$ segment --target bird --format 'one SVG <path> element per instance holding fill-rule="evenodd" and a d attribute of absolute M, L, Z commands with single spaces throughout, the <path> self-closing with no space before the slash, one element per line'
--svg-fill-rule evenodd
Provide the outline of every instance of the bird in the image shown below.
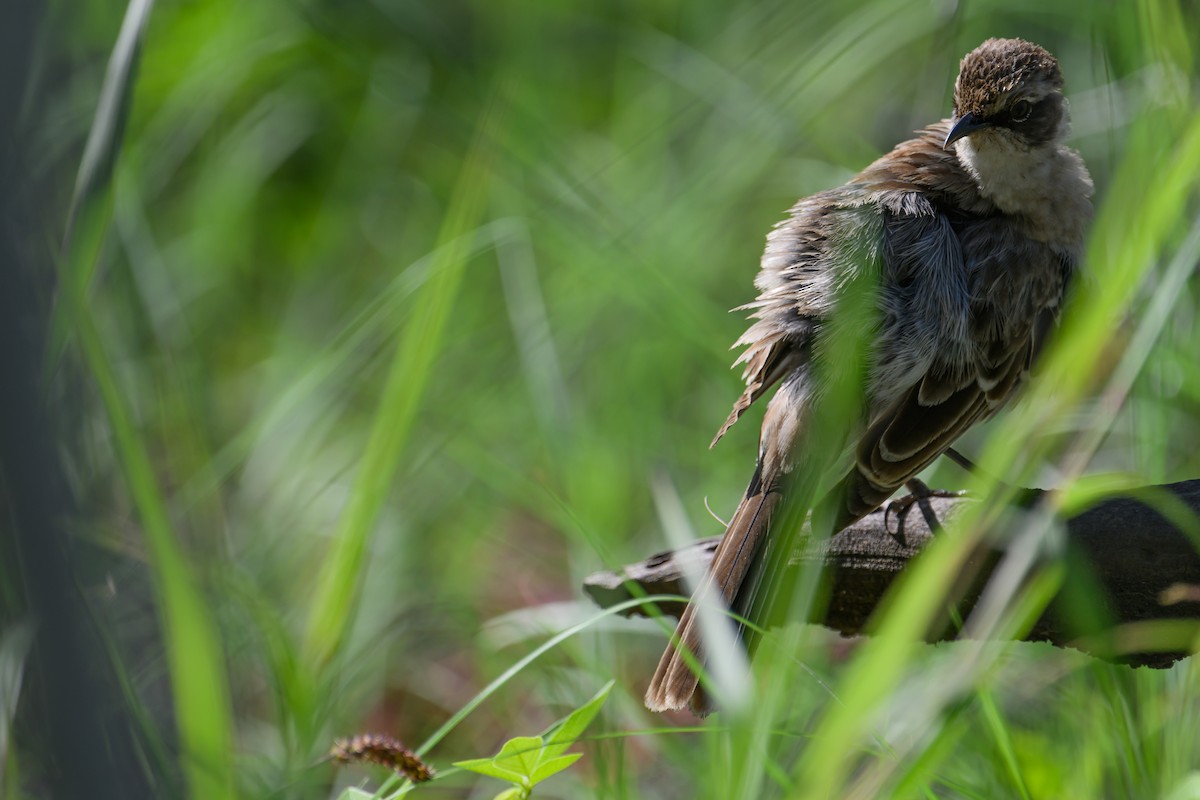
<path fill-rule="evenodd" d="M 1093 181 L 1080 155 L 1063 143 L 1071 127 L 1060 62 L 1044 48 L 1022 39 L 990 38 L 963 56 L 954 86 L 952 116 L 920 130 L 843 185 L 799 200 L 769 234 L 755 283 L 758 298 L 744 307 L 752 323 L 735 343 L 746 387 L 713 440 L 713 446 L 754 402 L 776 388 L 765 408 L 754 475 L 650 682 L 644 701 L 651 711 L 683 710 L 706 714 L 714 707 L 697 674 L 706 662 L 697 610 L 701 594 L 716 595 L 726 607 L 745 611 L 756 589 L 746 577 L 761 564 L 777 513 L 794 467 L 808 457 L 820 423 L 815 410 L 845 367 L 834 352 L 833 330 L 849 331 L 861 346 L 862 358 L 849 367 L 859 382 L 859 408 L 839 435 L 844 456 L 831 465 L 832 486 L 813 507 L 831 508 L 832 533 L 876 510 L 941 455 L 968 429 L 998 412 L 1026 381 L 1037 355 L 1056 326 L 1068 282 L 1080 266 L 1092 210 Z M 861 297 L 871 313 L 837 325 Z"/>

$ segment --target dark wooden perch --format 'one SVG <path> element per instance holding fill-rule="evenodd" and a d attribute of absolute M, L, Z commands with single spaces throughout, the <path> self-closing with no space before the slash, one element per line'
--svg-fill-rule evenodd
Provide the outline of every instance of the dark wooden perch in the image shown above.
<path fill-rule="evenodd" d="M 1067 573 L 1058 595 L 1025 638 L 1078 648 L 1103 658 L 1140 666 L 1165 667 L 1188 655 L 1200 635 L 1200 555 L 1194 542 L 1151 507 L 1135 499 L 1121 498 L 1107 501 L 1067 521 Z M 894 578 L 933 536 L 919 509 L 913 506 L 898 537 L 894 517 L 887 531 L 879 511 L 834 536 L 824 547 L 809 542 L 794 556 L 793 563 L 822 559 L 829 583 L 828 603 L 819 622 L 846 635 L 860 634 Z M 661 553 L 624 568 L 623 573 L 599 572 L 586 578 L 583 588 L 598 605 L 607 607 L 632 597 L 628 584 L 635 584 L 648 594 L 687 594 L 680 563 L 693 561 L 692 575 L 707 565 L 720 537 L 711 537 L 677 551 Z M 1003 553 L 996 548 L 979 552 L 970 561 L 975 573 L 956 605 L 959 619 L 966 618 Z M 1200 479 L 1147 489 L 1171 493 L 1200 518 Z M 962 498 L 932 498 L 928 501 L 938 519 L 948 522 L 973 500 Z M 953 638 L 957 633 L 948 622 L 942 630 L 929 636 L 930 642 Z M 1151 630 L 1160 652 L 1138 650 Z M 683 603 L 659 603 L 662 612 L 679 616 Z M 1164 638 L 1171 641 L 1169 652 L 1161 652 Z"/>

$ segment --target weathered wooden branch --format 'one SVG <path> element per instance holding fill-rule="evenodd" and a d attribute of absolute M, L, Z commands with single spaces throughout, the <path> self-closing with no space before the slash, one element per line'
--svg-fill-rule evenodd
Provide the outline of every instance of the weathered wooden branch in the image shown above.
<path fill-rule="evenodd" d="M 1067 521 L 1066 574 L 1058 594 L 1024 639 L 1073 647 L 1103 658 L 1141 666 L 1166 667 L 1200 647 L 1200 554 L 1196 542 L 1147 504 L 1135 499 L 1121 498 L 1107 501 Z M 872 514 L 821 545 L 809 542 L 793 557 L 793 563 L 823 560 L 829 588 L 827 604 L 815 621 L 849 636 L 869 631 L 867 621 L 898 573 L 934 536 L 919 509 L 912 508 L 899 535 L 894 517 L 886 529 L 881 511 Z M 620 572 L 599 572 L 586 578 L 583 588 L 598 605 L 607 607 L 632 597 L 631 584 L 648 594 L 688 594 L 682 575 L 697 573 L 709 563 L 720 537 L 712 537 L 676 551 L 657 554 Z M 966 619 L 1004 553 L 1000 548 L 981 548 L 969 561 L 955 607 L 958 619 Z M 1145 493 L 1169 492 L 1200 519 L 1200 483 L 1200 479 L 1147 489 Z M 973 500 L 962 498 L 931 498 L 928 502 L 937 518 L 948 524 Z M 948 607 L 945 625 L 927 636 L 930 642 L 957 636 Z M 659 603 L 662 612 L 679 616 L 683 603 Z"/>

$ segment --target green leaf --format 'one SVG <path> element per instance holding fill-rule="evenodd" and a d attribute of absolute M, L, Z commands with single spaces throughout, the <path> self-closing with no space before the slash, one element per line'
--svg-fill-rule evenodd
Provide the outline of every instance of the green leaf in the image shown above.
<path fill-rule="evenodd" d="M 516 784 L 523 784 L 527 776 L 497 764 L 494 759 L 486 758 L 454 762 L 456 767 Z"/>
<path fill-rule="evenodd" d="M 583 753 L 574 753 L 556 757 L 546 758 L 546 749 L 539 753 L 542 757 L 529 778 L 530 784 L 535 785 L 570 766 L 582 757 Z"/>
<path fill-rule="evenodd" d="M 544 752 L 545 757 L 551 758 L 562 754 L 579 738 L 587 727 L 596 716 L 606 700 L 614 685 L 615 681 L 609 681 L 593 698 L 569 715 L 548 739 Z"/>
<path fill-rule="evenodd" d="M 515 737 L 507 741 L 493 758 L 454 762 L 456 767 L 510 782 L 517 785 L 516 789 L 506 791 L 497 797 L 525 797 L 532 786 L 567 768 L 581 758 L 582 754 L 562 755 L 568 747 L 575 742 L 598 713 L 615 683 L 611 680 L 589 701 L 566 717 L 553 733 L 548 742 L 539 736 Z"/>
<path fill-rule="evenodd" d="M 523 779 L 528 779 L 533 773 L 542 759 L 544 750 L 544 740 L 539 736 L 531 737 L 515 737 L 506 742 L 492 761 L 502 768 L 506 768 L 519 773 Z"/>

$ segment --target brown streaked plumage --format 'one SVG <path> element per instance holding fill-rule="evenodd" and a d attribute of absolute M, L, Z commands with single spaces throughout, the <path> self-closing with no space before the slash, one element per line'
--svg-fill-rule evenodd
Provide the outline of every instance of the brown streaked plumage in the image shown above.
<path fill-rule="evenodd" d="M 937 122 L 875 162 L 847 184 L 799 201 L 770 235 L 755 284 L 761 294 L 748 307 L 754 321 L 738 341 L 747 387 L 714 440 L 714 444 L 753 402 L 777 386 L 765 410 L 756 472 L 696 594 L 718 592 L 724 604 L 740 610 L 750 607 L 745 578 L 762 554 L 786 478 L 812 434 L 805 426 L 830 374 L 840 366 L 822 361 L 830 320 L 835 320 L 851 286 L 873 284 L 875 321 L 863 331 L 866 354 L 861 421 L 844 435 L 854 460 L 821 505 L 834 507 L 838 529 L 871 512 L 939 456 L 967 429 L 997 412 L 1025 379 L 1043 340 L 1056 321 L 1065 286 L 1082 253 L 1085 230 L 1091 218 L 1092 182 L 1080 157 L 1061 143 L 1069 127 L 1058 62 L 1045 50 L 1026 41 L 990 39 L 963 57 L 955 87 L 954 118 Z M 645 697 L 648 708 L 710 710 L 697 678 L 672 644 L 665 651 Z M 704 661 L 694 601 L 679 621 L 675 640 Z"/>

